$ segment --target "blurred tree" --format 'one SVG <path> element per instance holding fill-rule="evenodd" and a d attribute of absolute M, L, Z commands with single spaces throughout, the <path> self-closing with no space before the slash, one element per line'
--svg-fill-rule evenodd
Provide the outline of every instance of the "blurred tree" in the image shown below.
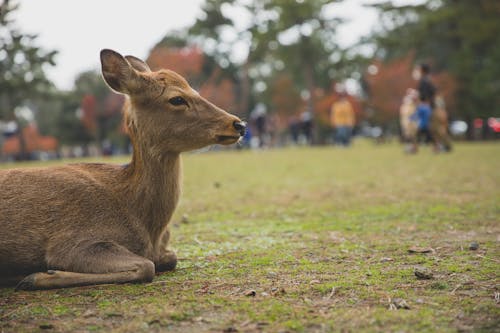
<path fill-rule="evenodd" d="M 26 34 L 19 31 L 15 26 L 14 22 L 11 18 L 11 14 L 17 9 L 19 5 L 13 4 L 8 0 L 4 0 L 0 5 L 0 119 L 15 120 L 18 124 L 18 134 L 20 139 L 21 153 L 19 158 L 23 159 L 27 157 L 25 153 L 25 144 L 22 134 L 22 129 L 23 123 L 15 115 L 14 110 L 33 99 L 43 97 L 55 91 L 53 84 L 47 78 L 43 67 L 49 65 L 55 65 L 54 58 L 57 51 L 48 51 L 35 45 L 37 36 L 32 34 Z"/>
<path fill-rule="evenodd" d="M 70 145 L 79 145 L 86 146 L 94 140 L 95 142 L 95 129 L 90 131 L 85 126 L 82 118 L 83 114 L 81 106 L 82 102 L 82 97 L 83 91 L 77 94 L 72 90 L 70 91 L 60 91 L 56 92 L 48 99 L 37 99 L 30 105 L 35 111 L 36 122 L 41 133 L 45 135 L 50 135 L 56 137 L 60 143 Z"/>
<path fill-rule="evenodd" d="M 207 54 L 215 58 L 217 62 L 221 63 L 222 67 L 226 67 L 230 58 L 230 46 L 236 42 L 235 38 L 239 33 L 236 22 L 228 17 L 228 15 L 223 13 L 223 10 L 233 6 L 243 6 L 238 0 L 206 0 L 202 6 L 202 15 L 188 31 L 188 35 L 195 38 L 197 43 L 199 43 Z M 233 38 L 229 39 L 222 36 L 224 30 L 230 30 Z"/>
<path fill-rule="evenodd" d="M 73 93 L 75 97 L 80 103 L 80 107 L 78 110 L 77 116 L 90 137 L 91 137 L 101 146 L 105 140 L 110 140 L 113 144 L 122 146 L 127 142 L 126 138 L 123 134 L 121 124 L 122 118 L 121 111 L 124 100 L 123 96 L 110 91 L 102 79 L 101 75 L 96 71 L 87 71 L 79 74 L 75 80 L 75 87 Z"/>
<path fill-rule="evenodd" d="M 203 14 L 189 31 L 189 35 L 224 68 L 232 64 L 239 68 L 237 75 L 239 109 L 241 114 L 247 114 L 252 107 L 252 100 L 258 100 L 267 104 L 272 112 L 279 97 L 272 96 L 281 80 L 288 76 L 294 90 L 307 100 L 308 108 L 315 112 L 314 104 L 318 87 L 328 87 L 332 80 L 343 80 L 351 74 L 340 69 L 347 64 L 346 53 L 339 49 L 336 42 L 336 28 L 343 21 L 326 16 L 326 7 L 336 1 L 318 0 L 289 1 L 285 0 L 259 0 L 253 1 L 231 0 L 206 0 L 203 6 Z M 302 100 L 296 103 L 289 113 L 299 112 L 298 108 L 304 108 Z"/>
<path fill-rule="evenodd" d="M 227 78 L 222 77 L 220 69 L 216 69 L 208 79 L 204 83 L 199 90 L 200 95 L 201 95 L 220 107 L 234 114 L 237 109 L 235 93 L 235 86 L 234 81 L 226 77 Z"/>
<path fill-rule="evenodd" d="M 267 56 L 262 59 L 265 64 L 270 55 L 280 71 L 285 69 L 294 75 L 294 81 L 299 89 L 308 91 L 308 107 L 311 111 L 315 109 L 316 88 L 322 84 L 328 86 L 333 78 L 328 75 L 333 67 L 332 55 L 339 50 L 335 41 L 336 28 L 342 21 L 338 19 L 326 18 L 324 14 L 324 7 L 333 1 L 321 0 L 289 1 L 285 0 L 262 0 L 262 7 L 268 14 L 268 19 L 259 25 L 253 27 L 255 39 L 255 50 L 257 54 L 266 52 Z"/>
<path fill-rule="evenodd" d="M 283 117 L 291 116 L 299 114 L 299 113 L 303 107 L 303 102 L 300 95 L 300 93 L 295 84 L 290 74 L 282 73 L 273 78 L 269 91 L 271 102 L 271 109 L 279 115 Z"/>
<path fill-rule="evenodd" d="M 407 89 L 415 87 L 415 82 L 412 77 L 412 71 L 414 64 L 414 58 L 411 53 L 405 57 L 394 59 L 389 62 L 384 62 L 376 59 L 368 68 L 365 78 L 368 85 L 368 89 L 367 98 L 369 107 L 375 112 L 369 120 L 376 124 L 381 125 L 391 122 L 397 123 L 399 116 L 399 108 Z"/>
<path fill-rule="evenodd" d="M 223 69 L 220 74 L 226 73 L 233 82 L 235 86 L 235 105 L 231 111 L 243 117 L 248 116 L 250 108 L 250 94 L 251 84 L 249 76 L 249 62 L 248 55 L 239 55 L 243 58 L 241 59 L 234 55 L 235 50 L 245 53 L 244 49 L 250 45 L 251 35 L 246 27 L 242 26 L 241 22 L 237 22 L 234 10 L 238 12 L 238 18 L 246 17 L 250 14 L 248 6 L 252 6 L 251 2 L 247 5 L 237 0 L 206 0 L 202 7 L 202 15 L 187 32 L 193 42 L 200 46 L 210 62 L 215 62 L 219 68 Z M 210 71 L 211 64 L 207 63 L 204 67 Z"/>
<path fill-rule="evenodd" d="M 436 73 L 446 69 L 456 80 L 456 116 L 470 121 L 475 117 L 485 117 L 494 115 L 500 105 L 500 40 L 500 2 L 496 0 L 480 0 L 476 1 L 458 0 L 431 0 L 419 5 L 396 6 L 389 2 L 376 5 L 381 14 L 381 29 L 375 36 L 376 56 L 384 60 L 399 58 L 414 50 L 418 62 L 426 61 L 430 63 Z"/>
<path fill-rule="evenodd" d="M 81 99 L 72 91 L 69 92 L 59 93 L 58 100 L 60 104 L 58 108 L 59 112 L 57 118 L 52 124 L 57 130 L 57 136 L 61 142 L 70 145 L 81 145 L 86 146 L 95 139 L 87 129 L 82 121 Z"/>

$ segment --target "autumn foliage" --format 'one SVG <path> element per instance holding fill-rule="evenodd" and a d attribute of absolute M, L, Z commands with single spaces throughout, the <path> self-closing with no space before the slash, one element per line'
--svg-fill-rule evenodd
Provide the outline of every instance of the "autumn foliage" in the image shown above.
<path fill-rule="evenodd" d="M 97 122 L 96 99 L 93 95 L 87 94 L 82 98 L 81 105 L 81 112 L 80 117 L 82 123 L 86 129 L 89 133 L 94 134 L 97 128 Z"/>
<path fill-rule="evenodd" d="M 195 46 L 178 47 L 156 46 L 150 53 L 147 62 L 152 70 L 158 70 L 163 68 L 172 70 L 185 77 L 194 88 L 198 90 L 200 94 L 216 105 L 233 113 L 236 108 L 236 96 L 235 92 L 236 88 L 234 82 L 223 75 L 223 70 L 217 66 L 210 68 L 208 73 L 204 72 L 206 61 L 206 57 L 201 49 Z"/>
<path fill-rule="evenodd" d="M 124 101 L 124 96 L 109 91 L 102 99 L 95 98 L 97 97 L 89 93 L 83 97 L 81 103 L 81 110 L 80 119 L 84 127 L 90 135 L 97 136 L 99 131 L 117 130 L 121 130 L 121 126 L 118 121 L 116 123 L 118 124 L 116 128 L 112 129 L 103 128 L 106 122 L 113 118 L 121 118 L 121 112 Z"/>
<path fill-rule="evenodd" d="M 235 89 L 235 84 L 230 79 L 226 78 L 221 78 L 221 69 L 216 68 L 212 73 L 208 79 L 200 86 L 199 91 L 200 95 L 206 98 L 213 103 L 218 106 L 232 113 L 235 113 L 236 104 Z"/>
<path fill-rule="evenodd" d="M 58 140 L 51 136 L 42 136 L 39 132 L 37 126 L 34 124 L 30 124 L 23 128 L 22 131 L 23 138 L 25 142 L 25 153 L 31 154 L 38 151 L 53 152 L 53 153 L 57 152 L 58 146 Z M 21 144 L 18 133 L 17 134 L 5 140 L 2 150 L 2 153 L 6 155 L 16 156 L 21 154 Z"/>
<path fill-rule="evenodd" d="M 271 105 L 273 112 L 283 117 L 294 115 L 299 113 L 305 106 L 295 85 L 290 75 L 284 74 L 280 74 L 273 80 L 270 88 L 271 98 Z"/>
<path fill-rule="evenodd" d="M 204 56 L 203 52 L 200 48 L 196 47 L 171 48 L 160 46 L 152 49 L 147 59 L 147 63 L 153 71 L 155 71 L 163 68 L 172 70 L 189 79 L 191 78 L 195 78 L 201 74 L 204 61 Z"/>
<path fill-rule="evenodd" d="M 399 118 L 399 109 L 403 97 L 407 89 L 416 87 L 416 83 L 411 74 L 414 64 L 413 54 L 408 56 L 385 63 L 379 60 L 375 60 L 368 68 L 368 72 L 365 77 L 368 87 L 368 106 L 374 110 L 374 121 L 381 124 L 391 121 Z"/>

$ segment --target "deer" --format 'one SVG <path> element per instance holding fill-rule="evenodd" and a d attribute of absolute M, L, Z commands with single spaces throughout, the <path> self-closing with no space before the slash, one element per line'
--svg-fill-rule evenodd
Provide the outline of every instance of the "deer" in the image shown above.
<path fill-rule="evenodd" d="M 246 122 L 214 105 L 197 93 L 180 74 L 166 69 L 153 72 L 145 62 L 133 56 L 124 56 L 110 49 L 104 49 L 100 53 L 103 80 L 112 90 L 126 96 L 124 120 L 133 148 L 131 160 L 127 165 L 91 163 L 79 163 L 48 167 L 7 169 L 0 172 L 0 283 L 7 286 L 16 284 L 16 290 L 37 290 L 105 284 L 134 283 L 146 283 L 152 281 L 156 273 L 174 270 L 177 264 L 177 254 L 169 248 L 170 230 L 168 226 L 181 194 L 182 174 L 181 153 L 216 144 L 229 145 L 238 142 L 245 133 Z"/>

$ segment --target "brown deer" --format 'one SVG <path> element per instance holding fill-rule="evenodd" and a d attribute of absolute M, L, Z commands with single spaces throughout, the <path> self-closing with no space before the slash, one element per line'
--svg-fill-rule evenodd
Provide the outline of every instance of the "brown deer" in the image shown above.
<path fill-rule="evenodd" d="M 170 70 L 151 71 L 145 62 L 131 56 L 122 56 L 114 51 L 105 49 L 100 54 L 104 80 L 115 91 L 129 96 L 124 118 L 134 147 L 131 163 L 125 166 L 103 164 L 72 164 L 60 167 L 4 170 L 0 172 L 0 284 L 18 283 L 16 288 L 23 290 L 45 289 L 100 284 L 152 281 L 156 272 L 175 269 L 177 261 L 175 253 L 167 248 L 170 233 L 167 227 L 178 201 L 181 188 L 181 164 L 180 153 L 214 144 L 228 145 L 237 142 L 245 131 L 245 123 L 207 101 L 191 88 L 184 78 Z"/>

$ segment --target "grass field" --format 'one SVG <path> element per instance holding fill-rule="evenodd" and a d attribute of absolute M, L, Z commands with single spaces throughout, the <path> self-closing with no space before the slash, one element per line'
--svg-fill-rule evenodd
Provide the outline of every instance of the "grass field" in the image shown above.
<path fill-rule="evenodd" d="M 324 148 L 298 148 L 253 152 L 247 151 L 217 152 L 206 154 L 188 154 L 184 156 L 184 193 L 172 223 L 172 246 L 181 258 L 177 271 L 158 275 L 152 284 L 107 285 L 35 292 L 15 292 L 11 289 L 0 289 L 0 332 L 68 331 L 137 332 L 316 332 L 348 331 L 413 332 L 500 331 L 500 144 L 457 144 L 453 153 L 436 155 L 425 147 L 417 156 L 405 156 L 399 144 L 375 145 L 358 141 L 352 149 Z M 432 279 L 418 279 L 414 269 L 432 272 Z M 478 250 L 469 249 L 471 242 L 478 242 Z M 123 163 L 123 159 L 109 162 Z"/>

